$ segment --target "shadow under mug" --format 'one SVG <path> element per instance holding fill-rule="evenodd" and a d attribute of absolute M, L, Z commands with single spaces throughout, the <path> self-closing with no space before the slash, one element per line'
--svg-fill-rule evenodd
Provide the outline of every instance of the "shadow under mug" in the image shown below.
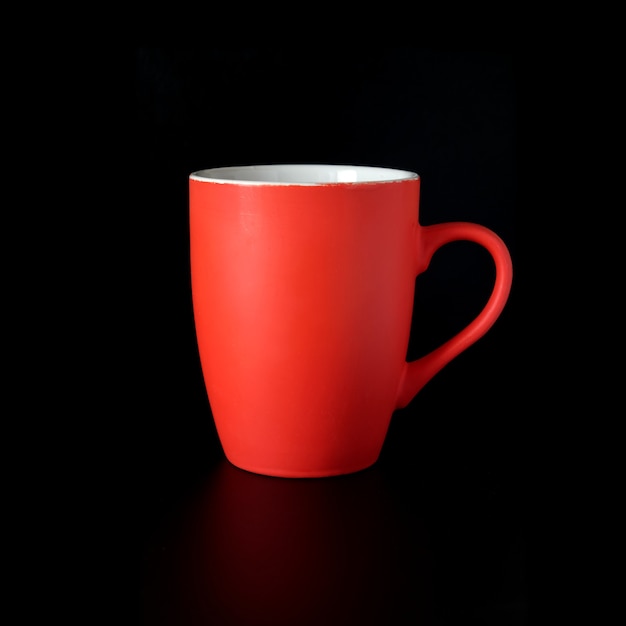
<path fill-rule="evenodd" d="M 405 407 L 437 372 L 491 329 L 504 307 L 510 292 L 513 271 L 510 253 L 501 238 L 483 225 L 455 221 L 423 227 L 419 222 L 419 176 L 413 172 L 379 167 L 305 164 L 228 167 L 196 171 L 189 176 L 190 258 L 194 320 L 203 375 L 215 426 L 226 457 L 234 466 L 256 473 L 285 477 L 319 477 L 353 473 L 373 465 L 379 457 L 394 410 Z M 406 362 L 413 310 L 416 277 L 426 270 L 435 251 L 451 241 L 471 241 L 487 249 L 495 264 L 495 281 L 490 297 L 475 318 L 454 336 L 416 361 Z"/>

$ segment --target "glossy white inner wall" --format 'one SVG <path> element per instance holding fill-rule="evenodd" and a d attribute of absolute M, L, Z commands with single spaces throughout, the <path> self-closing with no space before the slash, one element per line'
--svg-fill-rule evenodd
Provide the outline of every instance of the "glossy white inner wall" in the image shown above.
<path fill-rule="evenodd" d="M 225 167 L 200 170 L 192 173 L 189 178 L 200 181 L 245 184 L 302 185 L 360 183 L 395 181 L 419 178 L 416 173 L 408 171 L 388 168 L 365 166 L 302 164 L 301 164 L 261 165 Z"/>

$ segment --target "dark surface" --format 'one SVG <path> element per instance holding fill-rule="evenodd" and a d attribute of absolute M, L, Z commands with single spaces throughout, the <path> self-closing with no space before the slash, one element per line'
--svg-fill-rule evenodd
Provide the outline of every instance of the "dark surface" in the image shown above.
<path fill-rule="evenodd" d="M 139 315 L 135 321 L 138 351 L 132 355 L 138 389 L 141 459 L 139 512 L 142 624 L 148 625 L 465 624 L 524 625 L 531 613 L 526 557 L 528 545 L 528 461 L 523 382 L 520 378 L 519 269 L 515 246 L 516 172 L 516 57 L 502 50 L 440 51 L 405 48 L 363 52 L 339 59 L 329 52 L 143 49 L 135 50 L 138 201 L 136 209 L 144 229 L 135 281 Z M 514 282 L 509 303 L 490 332 L 443 369 L 405 409 L 396 411 L 378 464 L 358 474 L 330 479 L 294 480 L 263 477 L 238 470 L 225 461 L 212 421 L 195 343 L 189 272 L 187 178 L 191 171 L 214 166 L 271 162 L 317 162 L 380 165 L 417 171 L 422 177 L 420 221 L 423 225 L 456 220 L 479 222 L 502 236 L 514 259 Z M 494 278 L 491 260 L 479 246 L 456 242 L 437 252 L 428 271 L 418 278 L 409 360 L 439 345 L 473 318 L 487 299 Z"/>

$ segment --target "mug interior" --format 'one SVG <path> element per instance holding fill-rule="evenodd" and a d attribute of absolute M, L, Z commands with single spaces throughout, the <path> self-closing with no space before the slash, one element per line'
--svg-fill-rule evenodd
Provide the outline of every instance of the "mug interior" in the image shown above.
<path fill-rule="evenodd" d="M 258 165 L 223 167 L 200 170 L 192 173 L 190 179 L 207 182 L 235 183 L 240 184 L 306 185 L 359 183 L 390 182 L 419 178 L 417 174 L 410 171 L 380 167 L 343 165 L 311 164 L 274 164 L 270 165 Z"/>

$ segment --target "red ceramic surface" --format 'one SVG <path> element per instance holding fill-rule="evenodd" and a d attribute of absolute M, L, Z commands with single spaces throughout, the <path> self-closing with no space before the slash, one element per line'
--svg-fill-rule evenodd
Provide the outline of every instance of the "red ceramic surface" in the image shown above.
<path fill-rule="evenodd" d="M 512 278 L 511 258 L 505 244 L 494 232 L 478 224 L 456 222 L 422 227 L 418 217 L 420 178 L 414 173 L 378 168 L 303 165 L 220 168 L 192 173 L 189 183 L 191 278 L 196 332 L 202 369 L 213 417 L 225 455 L 234 466 L 257 473 L 287 477 L 316 477 L 352 473 L 376 463 L 394 410 L 406 406 L 419 391 L 447 363 L 486 333 L 500 315 L 509 295 Z M 466 240 L 482 245 L 493 257 L 496 270 L 494 289 L 484 308 L 468 326 L 431 353 L 413 362 L 406 363 L 416 276 L 426 270 L 434 252 L 448 242 Z"/>

